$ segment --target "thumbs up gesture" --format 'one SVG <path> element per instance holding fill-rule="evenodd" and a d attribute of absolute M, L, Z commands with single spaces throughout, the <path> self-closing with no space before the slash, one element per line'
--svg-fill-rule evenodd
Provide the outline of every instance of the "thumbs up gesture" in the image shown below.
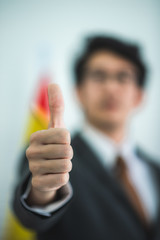
<path fill-rule="evenodd" d="M 32 174 L 31 189 L 30 193 L 26 202 L 30 205 L 45 205 L 49 203 L 54 201 L 56 195 L 56 191 L 63 186 L 69 181 L 69 173 L 72 169 L 72 165 L 71 160 L 73 156 L 73 152 L 72 148 L 70 144 L 70 134 L 64 125 L 63 117 L 64 109 L 64 103 L 62 94 L 60 89 L 57 84 L 50 84 L 48 87 L 48 96 L 50 112 L 50 120 L 48 129 L 44 130 L 38 131 L 32 134 L 30 140 L 30 145 L 26 151 L 26 155 L 29 163 L 29 168 Z"/>

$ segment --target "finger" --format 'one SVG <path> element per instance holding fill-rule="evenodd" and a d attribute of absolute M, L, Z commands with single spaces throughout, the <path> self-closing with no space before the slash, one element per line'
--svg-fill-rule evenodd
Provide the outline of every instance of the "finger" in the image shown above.
<path fill-rule="evenodd" d="M 38 164 L 37 160 L 33 161 L 30 162 L 30 166 L 29 166 L 31 171 L 33 175 L 33 176 L 40 175 L 48 174 L 64 173 L 70 172 L 72 168 L 72 164 L 71 160 L 67 159 L 63 159 L 45 160 L 40 160 Z"/>
<path fill-rule="evenodd" d="M 44 191 L 49 191 L 54 190 L 64 185 L 68 182 L 69 178 L 69 174 L 68 173 L 65 173 L 61 174 L 51 174 L 43 175 L 32 178 L 32 185 L 39 190 Z"/>
<path fill-rule="evenodd" d="M 60 87 L 56 84 L 52 84 L 54 83 L 48 85 L 48 99 L 50 111 L 50 120 L 49 127 L 55 128 L 60 127 L 58 128 L 63 128 L 64 126 L 63 118 L 64 108 L 64 102 L 62 94 Z"/>
<path fill-rule="evenodd" d="M 30 159 L 47 159 L 45 160 L 54 159 L 71 159 L 73 156 L 73 151 L 71 145 L 67 144 L 48 144 L 46 145 L 41 145 L 41 147 L 37 148 L 36 147 L 28 148 L 26 152 L 27 158 Z"/>
<path fill-rule="evenodd" d="M 70 144 L 71 140 L 70 134 L 68 130 L 64 128 L 65 129 L 59 128 L 50 128 L 47 130 L 41 130 L 36 132 L 31 135 L 30 139 L 30 143 L 50 144 Z"/>

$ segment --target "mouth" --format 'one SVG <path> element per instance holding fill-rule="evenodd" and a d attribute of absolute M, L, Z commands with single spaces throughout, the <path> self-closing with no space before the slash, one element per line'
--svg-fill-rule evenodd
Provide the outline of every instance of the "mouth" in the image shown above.
<path fill-rule="evenodd" d="M 118 110 L 120 106 L 119 102 L 115 101 L 106 101 L 108 102 L 104 102 L 100 104 L 100 109 L 104 110 L 113 111 Z"/>

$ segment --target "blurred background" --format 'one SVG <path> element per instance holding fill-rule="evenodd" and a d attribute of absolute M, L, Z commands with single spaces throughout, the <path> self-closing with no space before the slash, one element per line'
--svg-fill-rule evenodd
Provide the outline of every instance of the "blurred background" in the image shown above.
<path fill-rule="evenodd" d="M 31 101 L 37 89 L 39 79 L 45 74 L 49 78 L 60 84 L 65 100 L 65 120 L 66 126 L 71 132 L 80 127 L 82 116 L 75 98 L 73 82 L 72 63 L 83 45 L 83 41 L 86 36 L 96 33 L 105 33 L 114 36 L 119 36 L 124 39 L 136 42 L 141 46 L 144 59 L 149 68 L 148 81 L 146 92 L 146 97 L 143 109 L 132 121 L 131 133 L 139 145 L 158 160 L 160 160 L 160 110 L 159 106 L 160 100 L 160 68 L 159 63 L 160 41 L 160 1 L 156 0 L 120 0 L 106 0 L 92 1 L 94 0 L 68 1 L 43 0 L 36 1 L 0 0 L 0 232 L 3 229 L 7 210 L 10 203 L 12 192 L 16 178 L 16 170 L 21 150 L 23 145 L 22 140 L 26 125 L 27 118 Z"/>

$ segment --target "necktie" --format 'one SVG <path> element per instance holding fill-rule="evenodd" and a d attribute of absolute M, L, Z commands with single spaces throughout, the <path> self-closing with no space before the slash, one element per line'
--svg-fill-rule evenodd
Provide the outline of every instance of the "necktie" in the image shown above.
<path fill-rule="evenodd" d="M 128 196 L 128 197 L 134 208 L 137 212 L 139 216 L 145 225 L 148 226 L 149 224 L 148 217 L 141 201 L 133 184 L 132 183 L 130 178 L 129 175 L 126 163 L 125 162 L 121 156 L 118 156 L 116 161 L 115 172 L 116 176 L 123 186 Z"/>

